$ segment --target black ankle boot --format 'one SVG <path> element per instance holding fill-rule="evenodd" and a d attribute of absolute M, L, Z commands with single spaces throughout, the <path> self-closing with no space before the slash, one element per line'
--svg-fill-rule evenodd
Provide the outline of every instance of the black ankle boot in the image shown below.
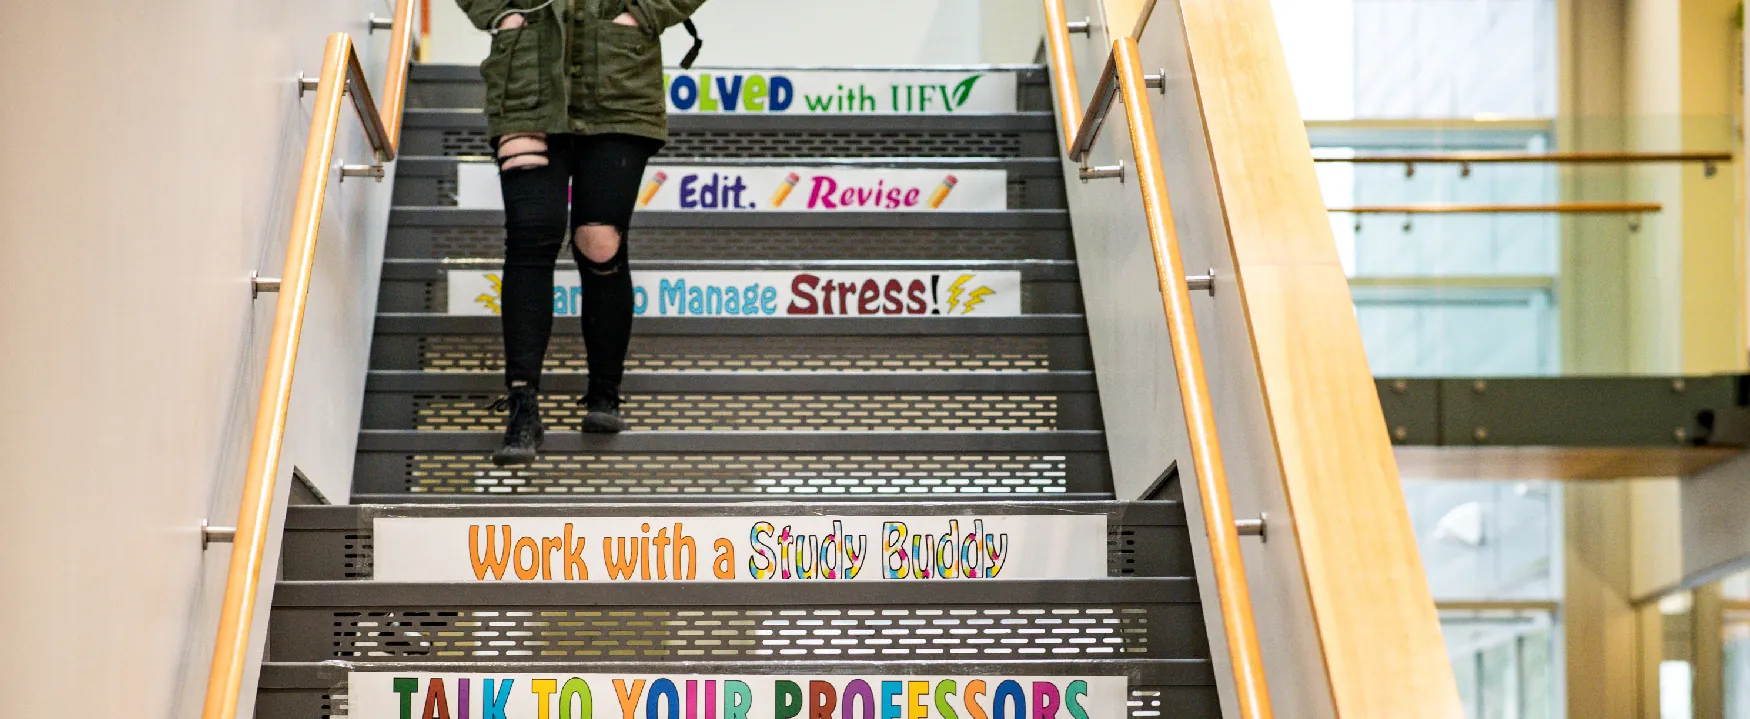
<path fill-rule="evenodd" d="M 500 448 L 493 454 L 492 460 L 496 466 L 519 465 L 530 463 L 535 459 L 544 434 L 544 429 L 539 416 L 538 392 L 533 387 L 523 386 L 510 389 L 506 395 L 493 403 L 492 408 L 496 411 L 508 410 L 506 429 Z"/>
<path fill-rule="evenodd" d="M 622 400 L 617 385 L 592 381 L 583 401 L 587 412 L 582 422 L 582 431 L 586 433 L 608 434 L 622 432 L 627 429 L 627 425 L 620 412 Z"/>

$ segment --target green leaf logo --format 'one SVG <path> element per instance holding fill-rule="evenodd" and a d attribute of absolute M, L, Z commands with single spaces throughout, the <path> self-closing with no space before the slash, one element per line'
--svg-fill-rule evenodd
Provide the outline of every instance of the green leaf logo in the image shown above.
<path fill-rule="evenodd" d="M 950 110 L 963 106 L 969 98 L 974 86 L 983 75 L 973 75 L 959 83 L 954 89 L 952 95 L 952 106 Z"/>

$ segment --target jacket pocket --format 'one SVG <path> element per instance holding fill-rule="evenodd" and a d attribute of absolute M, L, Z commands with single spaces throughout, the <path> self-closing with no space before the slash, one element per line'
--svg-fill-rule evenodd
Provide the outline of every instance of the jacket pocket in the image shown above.
<path fill-rule="evenodd" d="M 598 100 L 603 107 L 618 110 L 658 113 L 664 110 L 660 44 L 641 28 L 616 24 L 611 22 L 599 23 L 598 48 Z"/>
<path fill-rule="evenodd" d="M 501 30 L 493 35 L 489 56 L 482 62 L 481 69 L 487 92 L 486 109 L 488 113 L 499 114 L 533 110 L 540 106 L 544 93 L 541 32 L 539 27 L 532 23 L 513 29 Z"/>

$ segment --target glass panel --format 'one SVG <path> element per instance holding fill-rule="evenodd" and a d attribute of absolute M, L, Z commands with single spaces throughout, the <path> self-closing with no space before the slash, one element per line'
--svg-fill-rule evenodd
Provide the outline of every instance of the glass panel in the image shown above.
<path fill-rule="evenodd" d="M 1432 593 L 1437 600 L 1553 600 L 1559 597 L 1559 568 L 1555 550 L 1559 545 L 1559 484 L 1544 482 L 1405 481 L 1403 488 Z"/>
<path fill-rule="evenodd" d="M 1547 610 L 1503 610 L 1441 611 L 1441 620 L 1466 716 L 1481 719 L 1548 719 L 1559 715 L 1559 693 L 1556 681 L 1555 644 L 1558 626 L 1553 615 Z"/>
<path fill-rule="evenodd" d="M 1474 117 L 1488 115 L 1515 117 L 1550 117 L 1557 111 L 1557 32 L 1554 0 L 1274 0 L 1279 26 L 1303 115 L 1314 119 Z"/>

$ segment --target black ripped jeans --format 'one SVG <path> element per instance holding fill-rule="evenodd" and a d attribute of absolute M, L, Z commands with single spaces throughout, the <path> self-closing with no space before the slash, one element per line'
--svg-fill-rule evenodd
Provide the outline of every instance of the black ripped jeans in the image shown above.
<path fill-rule="evenodd" d="M 591 396 L 617 392 L 624 370 L 634 311 L 634 292 L 628 264 L 628 227 L 646 164 L 662 143 L 653 139 L 620 134 L 588 135 L 553 134 L 547 137 L 549 164 L 500 171 L 505 211 L 506 250 L 501 300 L 508 387 L 524 384 L 538 389 L 553 322 L 555 302 L 555 267 L 560 247 L 573 238 L 578 228 L 590 224 L 616 227 L 620 238 L 618 253 L 606 263 L 592 262 L 574 242 L 570 243 L 581 274 L 581 321 L 589 371 Z"/>

